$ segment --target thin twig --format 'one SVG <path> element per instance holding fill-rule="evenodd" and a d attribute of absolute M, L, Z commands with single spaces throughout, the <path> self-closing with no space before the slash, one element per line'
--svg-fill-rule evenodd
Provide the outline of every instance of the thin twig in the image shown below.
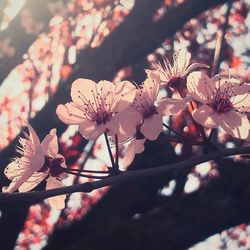
<path fill-rule="evenodd" d="M 116 164 L 118 167 L 119 169 L 119 150 L 118 139 L 118 135 L 115 135 L 115 140 L 116 154 Z"/>

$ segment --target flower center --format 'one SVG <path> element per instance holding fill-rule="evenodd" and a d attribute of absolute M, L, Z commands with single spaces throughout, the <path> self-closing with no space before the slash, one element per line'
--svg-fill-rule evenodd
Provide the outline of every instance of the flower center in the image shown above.
<path fill-rule="evenodd" d="M 41 172 L 46 172 L 49 168 L 50 172 L 50 175 L 54 177 L 58 176 L 64 172 L 64 171 L 61 165 L 64 161 L 64 158 L 60 157 L 56 158 L 52 158 L 47 156 L 45 156 L 45 161 L 43 167 L 38 171 Z"/>
<path fill-rule="evenodd" d="M 135 138 L 138 140 L 142 139 L 146 138 L 145 137 L 141 132 L 140 130 L 141 126 L 142 125 L 137 125 L 136 128 Z"/>
<path fill-rule="evenodd" d="M 167 85 L 170 87 L 174 88 L 175 89 L 181 89 L 185 83 L 185 81 L 182 77 L 178 76 L 180 77 L 175 76 L 177 77 L 173 77 L 169 80 Z"/>
<path fill-rule="evenodd" d="M 97 124 L 98 125 L 102 124 L 106 124 L 111 118 L 112 117 L 112 113 L 110 112 L 104 111 L 100 112 L 102 111 L 98 111 L 95 115 L 95 118 L 94 119 Z"/>
<path fill-rule="evenodd" d="M 139 95 L 136 97 L 135 98 L 132 104 L 131 103 L 132 108 L 135 108 L 143 117 L 143 119 L 149 118 L 155 114 L 158 114 L 156 106 L 154 104 L 153 99 L 152 101 L 149 95 L 148 97 L 148 93 L 143 91 L 143 89 L 141 89 Z M 151 86 L 148 91 L 153 91 L 153 89 Z"/>
<path fill-rule="evenodd" d="M 93 95 L 91 100 L 86 98 L 84 94 L 79 90 L 78 91 L 78 96 L 79 100 L 83 103 L 81 105 L 73 104 L 77 109 L 83 112 L 83 117 L 79 117 L 81 118 L 85 118 L 94 122 L 98 125 L 105 124 L 112 118 L 113 114 L 117 113 L 115 111 L 118 101 L 119 98 L 114 97 L 110 91 L 108 91 L 104 92 L 102 87 L 97 93 L 97 90 L 91 90 L 92 95 Z M 69 114 L 76 117 L 80 116 L 75 114 L 71 113 Z"/>
<path fill-rule="evenodd" d="M 148 106 L 145 105 L 143 108 L 143 110 L 142 114 L 144 119 L 146 119 L 154 115 L 154 114 L 158 114 L 158 113 L 155 106 L 154 105 Z"/>
<path fill-rule="evenodd" d="M 231 98 L 233 93 L 234 92 L 229 90 L 229 86 L 222 91 L 221 90 L 216 88 L 211 99 L 211 101 L 209 105 L 213 110 L 220 114 L 231 111 L 233 109 L 233 105 L 231 101 Z"/>

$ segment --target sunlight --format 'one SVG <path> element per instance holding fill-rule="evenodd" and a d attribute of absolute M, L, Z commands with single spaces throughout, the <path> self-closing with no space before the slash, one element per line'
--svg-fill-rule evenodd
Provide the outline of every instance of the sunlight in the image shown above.
<path fill-rule="evenodd" d="M 24 5 L 26 1 L 27 0 L 10 0 L 8 6 L 3 10 L 4 14 L 4 17 L 2 23 L 0 25 L 0 31 L 2 31 L 6 29 L 11 21 L 18 13 Z"/>

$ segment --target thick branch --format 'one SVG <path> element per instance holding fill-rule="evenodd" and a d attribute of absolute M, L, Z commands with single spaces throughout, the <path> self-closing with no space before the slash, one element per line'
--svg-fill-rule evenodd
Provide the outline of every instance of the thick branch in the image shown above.
<path fill-rule="evenodd" d="M 58 195 L 71 193 L 78 192 L 84 192 L 88 193 L 94 190 L 111 185 L 119 184 L 123 184 L 127 182 L 147 177 L 169 173 L 176 171 L 183 171 L 191 167 L 205 162 L 223 157 L 241 154 L 250 154 L 250 147 L 240 147 L 242 148 L 223 149 L 217 152 L 206 155 L 197 156 L 187 160 L 173 164 L 147 169 L 127 171 L 118 175 L 108 177 L 99 181 L 89 182 L 72 186 L 62 188 L 58 188 L 49 190 L 32 192 L 22 193 L 11 193 L 13 194 L 5 193 L 0 193 L 0 202 L 7 202 L 30 201 L 37 201 Z"/>

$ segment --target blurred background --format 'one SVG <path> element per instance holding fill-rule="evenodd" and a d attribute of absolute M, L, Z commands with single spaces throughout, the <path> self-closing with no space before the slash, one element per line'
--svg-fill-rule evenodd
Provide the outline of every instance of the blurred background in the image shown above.
<path fill-rule="evenodd" d="M 16 138 L 22 130 L 21 120 L 29 120 L 41 139 L 49 132 L 51 128 L 56 127 L 60 138 L 60 152 L 67 160 L 68 167 L 104 170 L 110 164 L 104 140 L 101 136 L 96 142 L 89 142 L 83 139 L 75 126 L 68 127 L 59 121 L 55 113 L 57 104 L 69 102 L 71 82 L 80 77 L 89 78 L 97 81 L 104 79 L 116 82 L 125 79 L 140 83 L 145 80 L 146 75 L 144 70 L 166 57 L 171 61 L 173 52 L 181 48 L 189 51 L 192 55 L 192 62 L 200 62 L 210 65 L 207 74 L 217 73 L 221 70 L 240 75 L 242 82 L 250 81 L 250 30 L 249 0 L 120 0 L 0 0 L 0 164 L 0 179 L 1 187 L 8 184 L 8 180 L 4 177 L 3 170 L 15 154 Z M 108 188 L 98 189 L 88 194 L 78 193 L 67 196 L 65 209 L 61 211 L 51 209 L 46 201 L 38 204 L 12 202 L 7 204 L 0 201 L 0 249 L 89 249 L 102 249 L 106 250 L 119 249 L 250 249 L 250 198 L 250 172 L 247 167 L 248 161 L 236 157 L 190 167 L 187 172 L 176 172 Z M 138 169 L 149 168 L 186 159 L 202 152 L 202 148 L 171 140 L 169 131 L 164 131 L 156 142 L 147 142 L 145 152 L 137 156 L 130 169 Z M 199 136 L 188 115 L 184 112 L 166 120 L 171 127 L 195 138 Z M 223 147 L 240 146 L 244 143 L 219 132 L 218 138 Z M 67 178 L 66 185 L 82 183 L 93 179 L 74 177 Z M 174 91 L 164 90 L 162 95 L 175 95 Z M 44 189 L 43 183 L 36 189 Z M 215 54 L 215 48 L 219 49 L 219 53 Z M 120 158 L 125 152 L 121 149 Z"/>

